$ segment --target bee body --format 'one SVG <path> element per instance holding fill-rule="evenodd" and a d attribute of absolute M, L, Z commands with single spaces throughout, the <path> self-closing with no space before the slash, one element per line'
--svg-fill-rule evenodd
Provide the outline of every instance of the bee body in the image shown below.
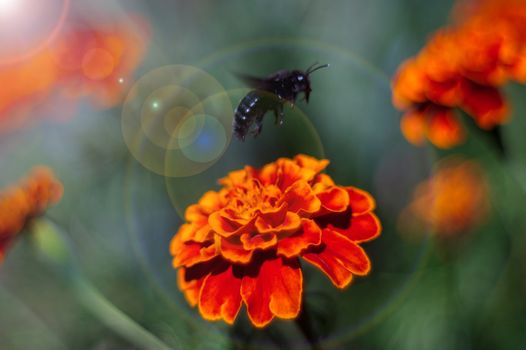
<path fill-rule="evenodd" d="M 304 72 L 299 70 L 281 70 L 264 79 L 254 77 L 242 76 L 242 79 L 255 88 L 242 98 L 234 112 L 233 127 L 234 135 L 244 142 L 246 135 L 251 134 L 255 137 L 261 133 L 263 118 L 268 111 L 273 111 L 276 118 L 276 124 L 283 124 L 283 109 L 286 101 L 293 107 L 299 93 L 304 93 L 307 103 L 311 91 L 309 74 L 318 69 L 328 67 L 328 65 L 323 65 L 314 68 L 312 66 Z"/>
<path fill-rule="evenodd" d="M 263 120 L 264 115 L 270 110 L 281 110 L 281 102 L 274 97 L 262 91 L 254 90 L 248 93 L 240 102 L 234 113 L 233 127 L 234 135 L 244 141 L 247 134 L 251 133 L 255 136 L 261 133 Z"/>

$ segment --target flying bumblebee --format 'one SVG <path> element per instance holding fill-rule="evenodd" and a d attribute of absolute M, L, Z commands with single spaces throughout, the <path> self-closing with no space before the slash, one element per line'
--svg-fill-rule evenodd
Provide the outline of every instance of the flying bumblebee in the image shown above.
<path fill-rule="evenodd" d="M 304 93 L 304 98 L 308 104 L 311 89 L 311 85 L 309 75 L 313 72 L 319 69 L 329 67 L 329 64 L 319 65 L 314 64 L 305 71 L 297 70 L 281 70 L 265 78 L 260 78 L 249 76 L 240 76 L 246 83 L 254 89 L 247 94 L 240 102 L 234 112 L 234 117 L 232 126 L 234 135 L 244 142 L 247 134 L 251 134 L 255 137 L 261 133 L 262 129 L 264 115 L 269 111 L 273 111 L 275 115 L 275 124 L 283 124 L 284 112 L 283 113 L 284 105 L 287 101 L 293 107 L 299 93 Z"/>

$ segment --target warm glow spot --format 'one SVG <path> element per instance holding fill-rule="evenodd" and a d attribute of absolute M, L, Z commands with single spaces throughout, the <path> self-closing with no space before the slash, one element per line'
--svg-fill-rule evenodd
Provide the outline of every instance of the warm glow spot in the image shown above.
<path fill-rule="evenodd" d="M 115 66 L 115 61 L 112 55 L 106 50 L 100 48 L 96 48 L 88 51 L 84 56 L 82 60 L 82 70 L 84 75 L 88 78 L 94 80 L 101 80 L 108 77 L 113 73 Z"/>
<path fill-rule="evenodd" d="M 452 237 L 465 234 L 486 220 L 489 213 L 489 186 L 484 171 L 480 165 L 474 161 L 457 158 L 449 158 L 438 163 L 436 170 L 433 176 L 417 186 L 414 192 L 412 201 L 402 214 L 400 220 L 401 229 L 409 234 L 426 232 L 425 226 L 431 229 L 433 233 L 441 237 Z"/>
<path fill-rule="evenodd" d="M 10 14 L 18 8 L 20 7 L 20 0 L 0 0 L 0 15 L 6 15 Z"/>

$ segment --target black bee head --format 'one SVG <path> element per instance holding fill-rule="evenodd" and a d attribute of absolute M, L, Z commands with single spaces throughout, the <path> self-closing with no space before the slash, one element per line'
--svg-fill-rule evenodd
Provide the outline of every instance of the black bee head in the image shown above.
<path fill-rule="evenodd" d="M 309 75 L 313 72 L 319 69 L 329 67 L 329 64 L 319 65 L 316 63 L 312 65 L 304 72 L 298 71 L 296 75 L 294 76 L 297 82 L 296 84 L 301 88 L 296 92 L 304 92 L 306 102 L 308 103 L 311 90 Z"/>
<path fill-rule="evenodd" d="M 292 89 L 295 94 L 301 93 L 302 91 L 305 95 L 305 99 L 307 103 L 308 102 L 310 93 L 311 91 L 310 80 L 308 74 L 304 72 L 300 71 L 293 71 L 292 74 Z"/>

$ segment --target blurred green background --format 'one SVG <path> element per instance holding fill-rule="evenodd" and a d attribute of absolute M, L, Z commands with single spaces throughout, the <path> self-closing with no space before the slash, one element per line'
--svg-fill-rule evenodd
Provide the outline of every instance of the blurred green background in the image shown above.
<path fill-rule="evenodd" d="M 246 164 L 260 166 L 279 157 L 305 153 L 330 159 L 329 174 L 341 185 L 353 185 L 371 192 L 378 202 L 377 212 L 384 226 L 382 237 L 364 245 L 374 266 L 371 275 L 357 279 L 344 291 L 336 290 L 321 272 L 307 268 L 304 293 L 325 349 L 518 349 L 526 346 L 526 218 L 523 211 L 526 195 L 526 121 L 521 114 L 526 111 L 526 87 L 510 86 L 507 91 L 514 107 L 514 119 L 502 129 L 508 155 L 504 160 L 496 153 L 489 137 L 471 125 L 468 143 L 448 152 L 410 146 L 399 132 L 399 114 L 390 103 L 390 78 L 402 61 L 418 52 L 430 34 L 448 21 L 452 1 L 402 0 L 298 1 L 245 1 L 81 0 L 71 6 L 85 16 L 111 18 L 121 13 L 136 12 L 150 21 L 152 32 L 147 55 L 136 73 L 137 80 L 157 68 L 181 63 L 199 67 L 223 86 L 233 107 L 246 90 L 234 73 L 245 73 L 263 76 L 280 69 L 307 68 L 312 62 L 331 63 L 331 68 L 313 73 L 311 103 L 299 102 L 294 109 L 286 108 L 285 124 L 279 128 L 267 117 L 261 136 L 242 143 L 226 134 L 225 152 L 200 169 L 191 160 L 172 163 L 175 169 L 198 169 L 190 177 L 165 177 L 142 166 L 123 139 L 121 106 L 103 112 L 84 102 L 73 119 L 66 122 L 44 120 L 30 127 L 0 136 L 0 186 L 14 182 L 36 163 L 52 167 L 66 187 L 63 200 L 47 215 L 71 240 L 81 271 L 107 299 L 173 349 L 276 349 L 309 348 L 294 322 L 276 320 L 265 330 L 252 330 L 242 310 L 234 327 L 202 320 L 196 310 L 189 307 L 177 287 L 168 247 L 171 238 L 183 221 L 179 214 L 207 190 L 218 188 L 215 180 Z M 104 325 L 79 303 L 69 282 L 45 261 L 28 235 L 18 241 L 0 269 L 0 349 L 134 349 L 138 348 Z M 462 243 L 443 246 L 430 237 L 410 241 L 397 227 L 399 214 L 411 199 L 415 185 L 428 177 L 436 159 L 451 154 L 459 154 L 478 160 L 486 170 L 491 186 L 491 216 Z M 159 101 L 167 106 L 174 102 L 168 97 Z M 149 97 L 146 92 L 133 99 Z"/>

